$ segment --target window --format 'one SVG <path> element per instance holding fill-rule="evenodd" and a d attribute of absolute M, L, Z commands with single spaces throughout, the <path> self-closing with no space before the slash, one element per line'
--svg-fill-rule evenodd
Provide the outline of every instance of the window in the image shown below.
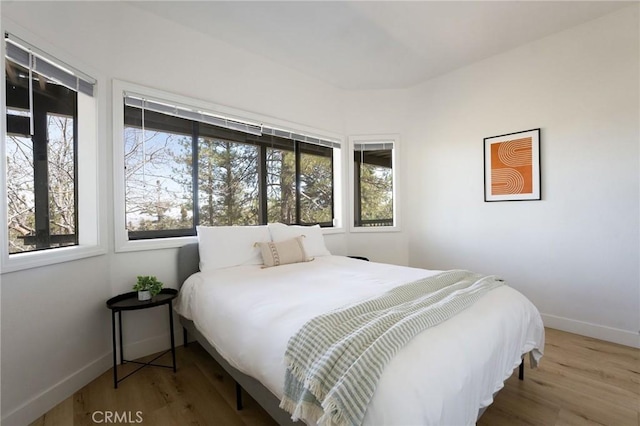
<path fill-rule="evenodd" d="M 126 237 L 118 242 L 196 235 L 195 226 L 254 225 L 276 222 L 291 224 L 319 224 L 324 227 L 334 227 L 335 208 L 334 197 L 335 173 L 339 171 L 340 145 L 338 140 L 318 137 L 206 112 L 214 109 L 195 105 L 199 102 L 146 89 L 156 94 L 140 95 L 135 90 L 145 92 L 144 88 L 121 82 L 114 82 L 114 98 L 121 106 L 113 112 L 123 116 L 123 127 L 114 129 L 122 134 L 124 167 L 123 191 Z"/>
<path fill-rule="evenodd" d="M 353 215 L 352 230 L 364 230 L 397 228 L 397 186 L 395 174 L 395 165 L 397 137 L 384 137 L 369 136 L 351 138 L 351 173 L 353 181 Z"/>
<path fill-rule="evenodd" d="M 191 188 L 191 177 L 193 173 L 192 158 L 192 125 L 186 120 L 132 107 L 126 107 L 124 120 L 125 172 L 126 225 L 132 240 L 153 233 L 160 236 L 168 230 L 174 231 L 171 235 L 187 235 L 194 225 L 192 212 L 193 198 Z"/>
<path fill-rule="evenodd" d="M 88 206 L 85 213 L 91 214 L 96 209 L 89 206 L 96 199 L 79 200 L 85 191 L 79 183 L 79 158 L 84 158 L 81 145 L 90 146 L 95 143 L 95 106 L 93 95 L 95 80 L 11 34 L 5 33 L 5 109 L 6 115 L 4 181 L 6 192 L 3 208 L 7 216 L 6 245 L 3 249 L 3 271 L 8 270 L 9 257 L 35 251 L 97 243 L 97 225 L 89 225 L 85 215 L 80 217 L 79 204 Z M 86 232 L 79 228 L 86 223 Z M 90 176 L 86 182 L 95 182 Z"/>

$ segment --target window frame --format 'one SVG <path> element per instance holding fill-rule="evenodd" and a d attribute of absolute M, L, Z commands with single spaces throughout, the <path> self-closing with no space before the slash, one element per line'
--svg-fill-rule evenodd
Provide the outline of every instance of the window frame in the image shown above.
<path fill-rule="evenodd" d="M 2 21 L 2 33 L 7 32 L 29 43 L 64 63 L 70 64 L 95 78 L 94 97 L 78 96 L 78 130 L 76 175 L 77 207 L 76 213 L 78 245 L 51 248 L 21 253 L 9 253 L 8 244 L 2 244 L 0 251 L 0 274 L 8 273 L 106 254 L 106 248 L 102 236 L 105 232 L 104 219 L 101 213 L 100 201 L 104 188 L 100 183 L 100 174 L 104 171 L 98 165 L 98 152 L 102 150 L 99 138 L 106 116 L 104 92 L 101 92 L 99 82 L 104 81 L 103 75 L 45 41 L 8 21 Z M 0 120 L 0 134 L 2 138 L 0 145 L 0 186 L 6 191 L 7 180 L 6 143 L 6 117 Z M 3 219 L 0 235 L 2 241 L 8 241 L 9 235 L 7 225 L 8 210 L 6 196 L 0 200 L 0 215 Z M 1 111 L 3 118 L 7 115 L 6 90 L 0 94 Z M 4 39 L 0 49 L 0 65 L 5 70 L 6 50 Z"/>
<path fill-rule="evenodd" d="M 348 139 L 347 161 L 348 165 L 349 205 L 349 232 L 358 233 L 401 232 L 400 219 L 400 207 L 401 200 L 399 176 L 399 160 L 400 156 L 399 152 L 400 138 L 398 134 L 373 134 L 371 135 L 351 135 Z M 393 195 L 393 226 L 355 226 L 356 211 L 355 198 L 356 193 L 355 188 L 355 166 L 354 157 L 356 144 L 377 144 L 382 143 L 392 143 L 393 147 L 392 152 L 392 173 Z"/>
<path fill-rule="evenodd" d="M 32 93 L 33 134 L 29 136 L 29 117 L 6 114 L 7 131 L 5 133 L 5 150 L 9 137 L 16 136 L 30 140 L 33 146 L 32 160 L 34 164 L 33 181 L 35 235 L 24 236 L 24 246 L 37 246 L 25 252 L 30 252 L 57 248 L 54 241 L 56 236 L 72 237 L 73 242 L 62 247 L 79 245 L 78 220 L 77 162 L 78 134 L 78 93 L 63 86 L 53 87 L 48 84 L 44 94 Z M 58 234 L 52 233 L 50 216 L 51 212 L 51 184 L 50 141 L 50 117 L 58 115 L 72 119 L 72 141 L 73 183 L 73 234 Z M 36 166 L 36 156 L 39 160 L 46 157 L 46 167 L 41 163 Z M 22 65 L 11 61 L 21 71 L 28 72 Z M 46 181 L 37 177 L 45 175 Z M 10 256 L 24 252 L 13 252 Z M 34 71 L 34 75 L 44 76 Z M 9 134 L 10 130 L 17 131 Z M 6 98 L 9 92 L 5 91 Z M 28 92 L 29 88 L 23 88 Z M 36 247 L 44 243 L 42 247 Z M 10 107 L 15 108 L 16 104 Z"/>
<path fill-rule="evenodd" d="M 180 247 L 188 243 L 197 241 L 197 236 L 183 236 L 143 239 L 129 239 L 126 220 L 125 190 L 126 186 L 124 170 L 124 105 L 122 101 L 124 93 L 133 93 L 173 102 L 178 105 L 187 105 L 193 108 L 218 114 L 231 118 L 236 117 L 277 128 L 290 129 L 340 141 L 340 149 L 333 149 L 334 154 L 332 159 L 334 180 L 333 185 L 333 203 L 334 223 L 332 228 L 323 228 L 323 233 L 328 234 L 344 232 L 343 227 L 344 222 L 342 205 L 343 201 L 341 184 L 344 180 L 342 176 L 344 172 L 342 165 L 345 144 L 343 136 L 274 118 L 211 103 L 181 95 L 175 94 L 129 82 L 114 79 L 112 86 L 113 140 L 113 163 L 115 251 L 122 252 L 159 249 Z"/>

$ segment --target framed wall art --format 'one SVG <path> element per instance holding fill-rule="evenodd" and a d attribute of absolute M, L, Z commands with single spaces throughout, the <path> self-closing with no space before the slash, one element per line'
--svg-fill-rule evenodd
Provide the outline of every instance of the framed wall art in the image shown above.
<path fill-rule="evenodd" d="M 540 167 L 540 128 L 531 130 L 484 138 L 484 167 L 485 201 L 508 201 L 541 200 Z"/>

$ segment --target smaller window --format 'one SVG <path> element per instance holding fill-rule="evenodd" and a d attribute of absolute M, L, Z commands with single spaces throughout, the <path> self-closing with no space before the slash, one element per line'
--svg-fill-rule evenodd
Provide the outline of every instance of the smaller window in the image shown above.
<path fill-rule="evenodd" d="M 77 168 L 79 97 L 93 96 L 94 79 L 78 77 L 79 72 L 69 70 L 67 65 L 10 34 L 5 33 L 5 93 L 7 130 L 5 136 L 7 208 L 8 222 L 8 253 L 13 254 L 69 246 L 79 245 L 77 181 Z"/>
<path fill-rule="evenodd" d="M 396 138 L 358 137 L 351 139 L 351 173 L 353 180 L 353 217 L 352 226 L 354 230 L 369 230 L 393 228 L 397 227 L 396 207 L 397 203 L 397 194 L 395 172 Z"/>
<path fill-rule="evenodd" d="M 0 127 L 3 139 L 0 150 L 4 157 L 0 163 L 0 184 L 6 196 L 0 199 L 0 215 L 7 219 L 1 230 L 0 267 L 2 273 L 62 262 L 102 254 L 104 250 L 99 241 L 98 204 L 98 181 L 96 125 L 97 121 L 97 103 L 94 94 L 95 80 L 49 53 L 43 51 L 10 33 L 4 33 L 3 51 L 5 75 L 5 89 L 2 95 L 4 120 Z"/>

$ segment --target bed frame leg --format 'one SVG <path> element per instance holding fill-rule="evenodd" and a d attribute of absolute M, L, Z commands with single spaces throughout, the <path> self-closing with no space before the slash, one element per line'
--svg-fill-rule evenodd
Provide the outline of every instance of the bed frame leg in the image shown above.
<path fill-rule="evenodd" d="M 236 381 L 235 385 L 236 389 L 236 408 L 239 412 L 243 409 L 242 398 L 242 388 Z"/>
<path fill-rule="evenodd" d="M 521 363 L 519 367 L 519 374 L 518 376 L 519 380 L 524 380 L 524 358 L 522 358 Z"/>
<path fill-rule="evenodd" d="M 183 327 L 183 346 L 186 347 L 188 346 L 188 334 L 186 328 Z"/>

